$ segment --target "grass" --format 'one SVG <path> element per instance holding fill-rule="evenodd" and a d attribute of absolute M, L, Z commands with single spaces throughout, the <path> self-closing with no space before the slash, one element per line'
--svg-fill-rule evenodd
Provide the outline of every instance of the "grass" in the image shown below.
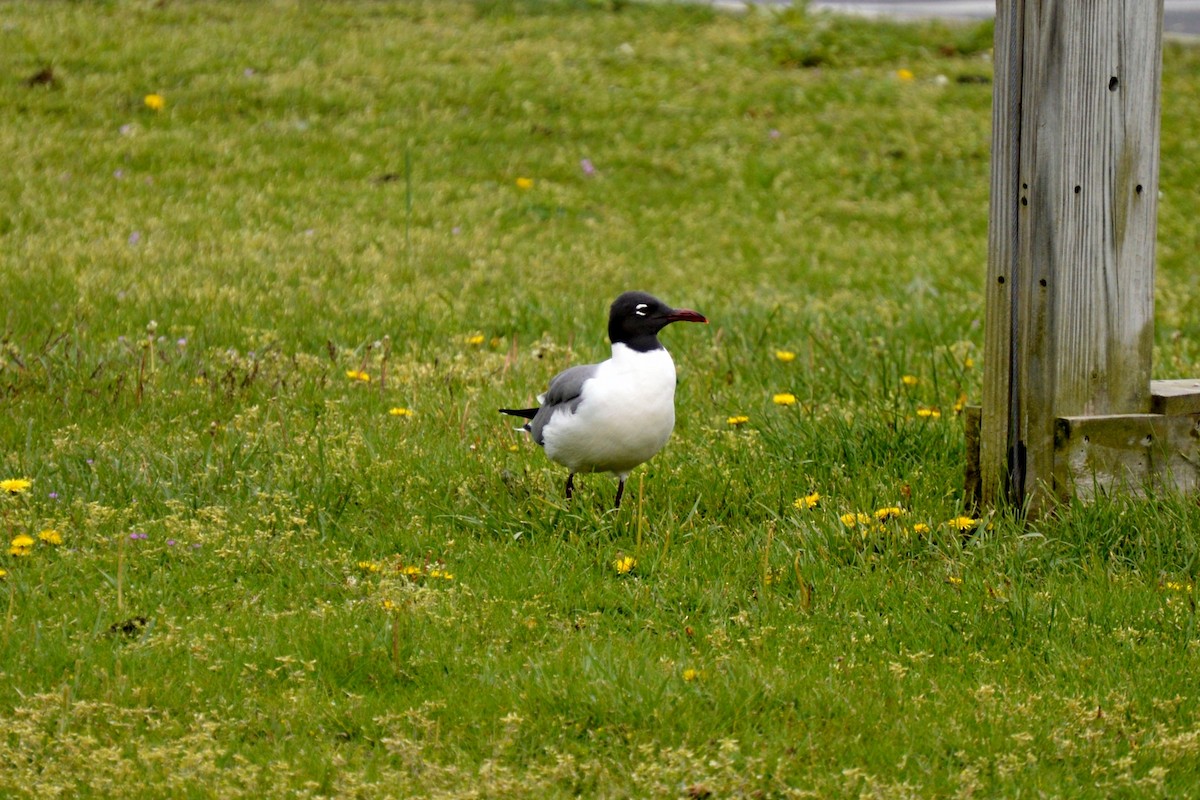
<path fill-rule="evenodd" d="M 5 536 L 34 538 L 27 553 L 0 555 L 0 793 L 16 797 L 385 797 L 1182 796 L 1196 786 L 1200 748 L 1196 611 L 1200 508 L 1172 496 L 1071 506 L 1031 527 L 1000 514 L 958 528 L 964 455 L 957 404 L 979 395 L 990 112 L 990 28 L 887 24 L 804 14 L 725 16 L 700 7 L 495 0 L 477 3 L 0 3 L 0 153 L 0 288 L 3 334 L 0 479 L 30 478 L 27 490 L 0 495 Z M 562 475 L 494 409 L 528 401 L 560 367 L 605 357 L 604 316 L 611 297 L 635 286 L 704 312 L 714 323 L 664 333 L 679 367 L 678 424 L 671 446 L 633 476 L 621 514 L 608 512 L 615 480 L 583 475 L 574 504 L 561 501 Z M 1200 360 L 1194 188 L 1200 181 L 1200 50 L 1165 48 L 1156 377 L 1196 377 Z"/>

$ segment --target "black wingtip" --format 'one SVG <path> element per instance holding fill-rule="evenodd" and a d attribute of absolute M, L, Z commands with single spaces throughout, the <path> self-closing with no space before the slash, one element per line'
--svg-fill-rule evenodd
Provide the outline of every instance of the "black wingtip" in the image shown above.
<path fill-rule="evenodd" d="M 533 408 L 531 409 L 499 409 L 499 413 L 521 417 L 527 419 L 533 419 L 539 409 Z"/>

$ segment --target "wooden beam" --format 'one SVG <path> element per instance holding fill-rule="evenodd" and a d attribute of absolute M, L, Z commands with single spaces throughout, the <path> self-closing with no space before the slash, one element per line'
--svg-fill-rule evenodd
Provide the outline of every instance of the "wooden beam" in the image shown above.
<path fill-rule="evenodd" d="M 1055 490 L 1058 496 L 1090 500 L 1100 495 L 1124 494 L 1141 495 L 1148 492 L 1167 491 L 1196 492 L 1200 484 L 1200 414 L 1160 415 L 1156 413 L 1059 418 L 1056 423 L 1055 452 Z"/>
<path fill-rule="evenodd" d="M 992 169 L 983 404 L 980 425 L 980 486 L 985 504 L 1006 499 L 1035 510 L 1054 496 L 1056 423 L 1060 417 L 1149 413 L 1153 322 L 1154 242 L 1156 233 L 1162 0 L 997 0 Z"/>

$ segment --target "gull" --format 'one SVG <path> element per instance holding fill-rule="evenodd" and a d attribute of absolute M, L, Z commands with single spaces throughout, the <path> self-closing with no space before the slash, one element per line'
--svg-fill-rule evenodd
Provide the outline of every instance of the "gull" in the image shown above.
<path fill-rule="evenodd" d="M 546 391 L 537 397 L 539 407 L 523 409 L 499 409 L 503 413 L 529 420 L 518 430 L 526 430 L 551 460 L 569 469 L 564 491 L 568 500 L 572 497 L 576 473 L 612 472 L 620 479 L 613 508 L 619 509 L 627 478 L 633 468 L 649 460 L 664 447 L 672 432 L 675 420 L 674 397 L 677 378 L 673 360 L 657 336 L 666 325 L 681 321 L 707 323 L 705 316 L 687 308 L 673 308 L 646 292 L 631 291 L 621 294 L 610 307 L 608 333 L 612 346 L 612 357 L 600 363 L 574 366 L 553 377 Z"/>

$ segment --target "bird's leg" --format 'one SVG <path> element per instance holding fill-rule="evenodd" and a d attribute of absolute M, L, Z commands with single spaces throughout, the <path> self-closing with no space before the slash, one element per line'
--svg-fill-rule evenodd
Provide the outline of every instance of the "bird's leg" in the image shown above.
<path fill-rule="evenodd" d="M 619 509 L 623 494 L 626 480 L 624 476 L 619 476 L 619 483 L 614 505 L 614 510 Z"/>
<path fill-rule="evenodd" d="M 565 496 L 567 500 L 571 499 L 573 495 L 574 486 L 573 484 L 574 472 L 568 474 L 565 486 Z"/>

